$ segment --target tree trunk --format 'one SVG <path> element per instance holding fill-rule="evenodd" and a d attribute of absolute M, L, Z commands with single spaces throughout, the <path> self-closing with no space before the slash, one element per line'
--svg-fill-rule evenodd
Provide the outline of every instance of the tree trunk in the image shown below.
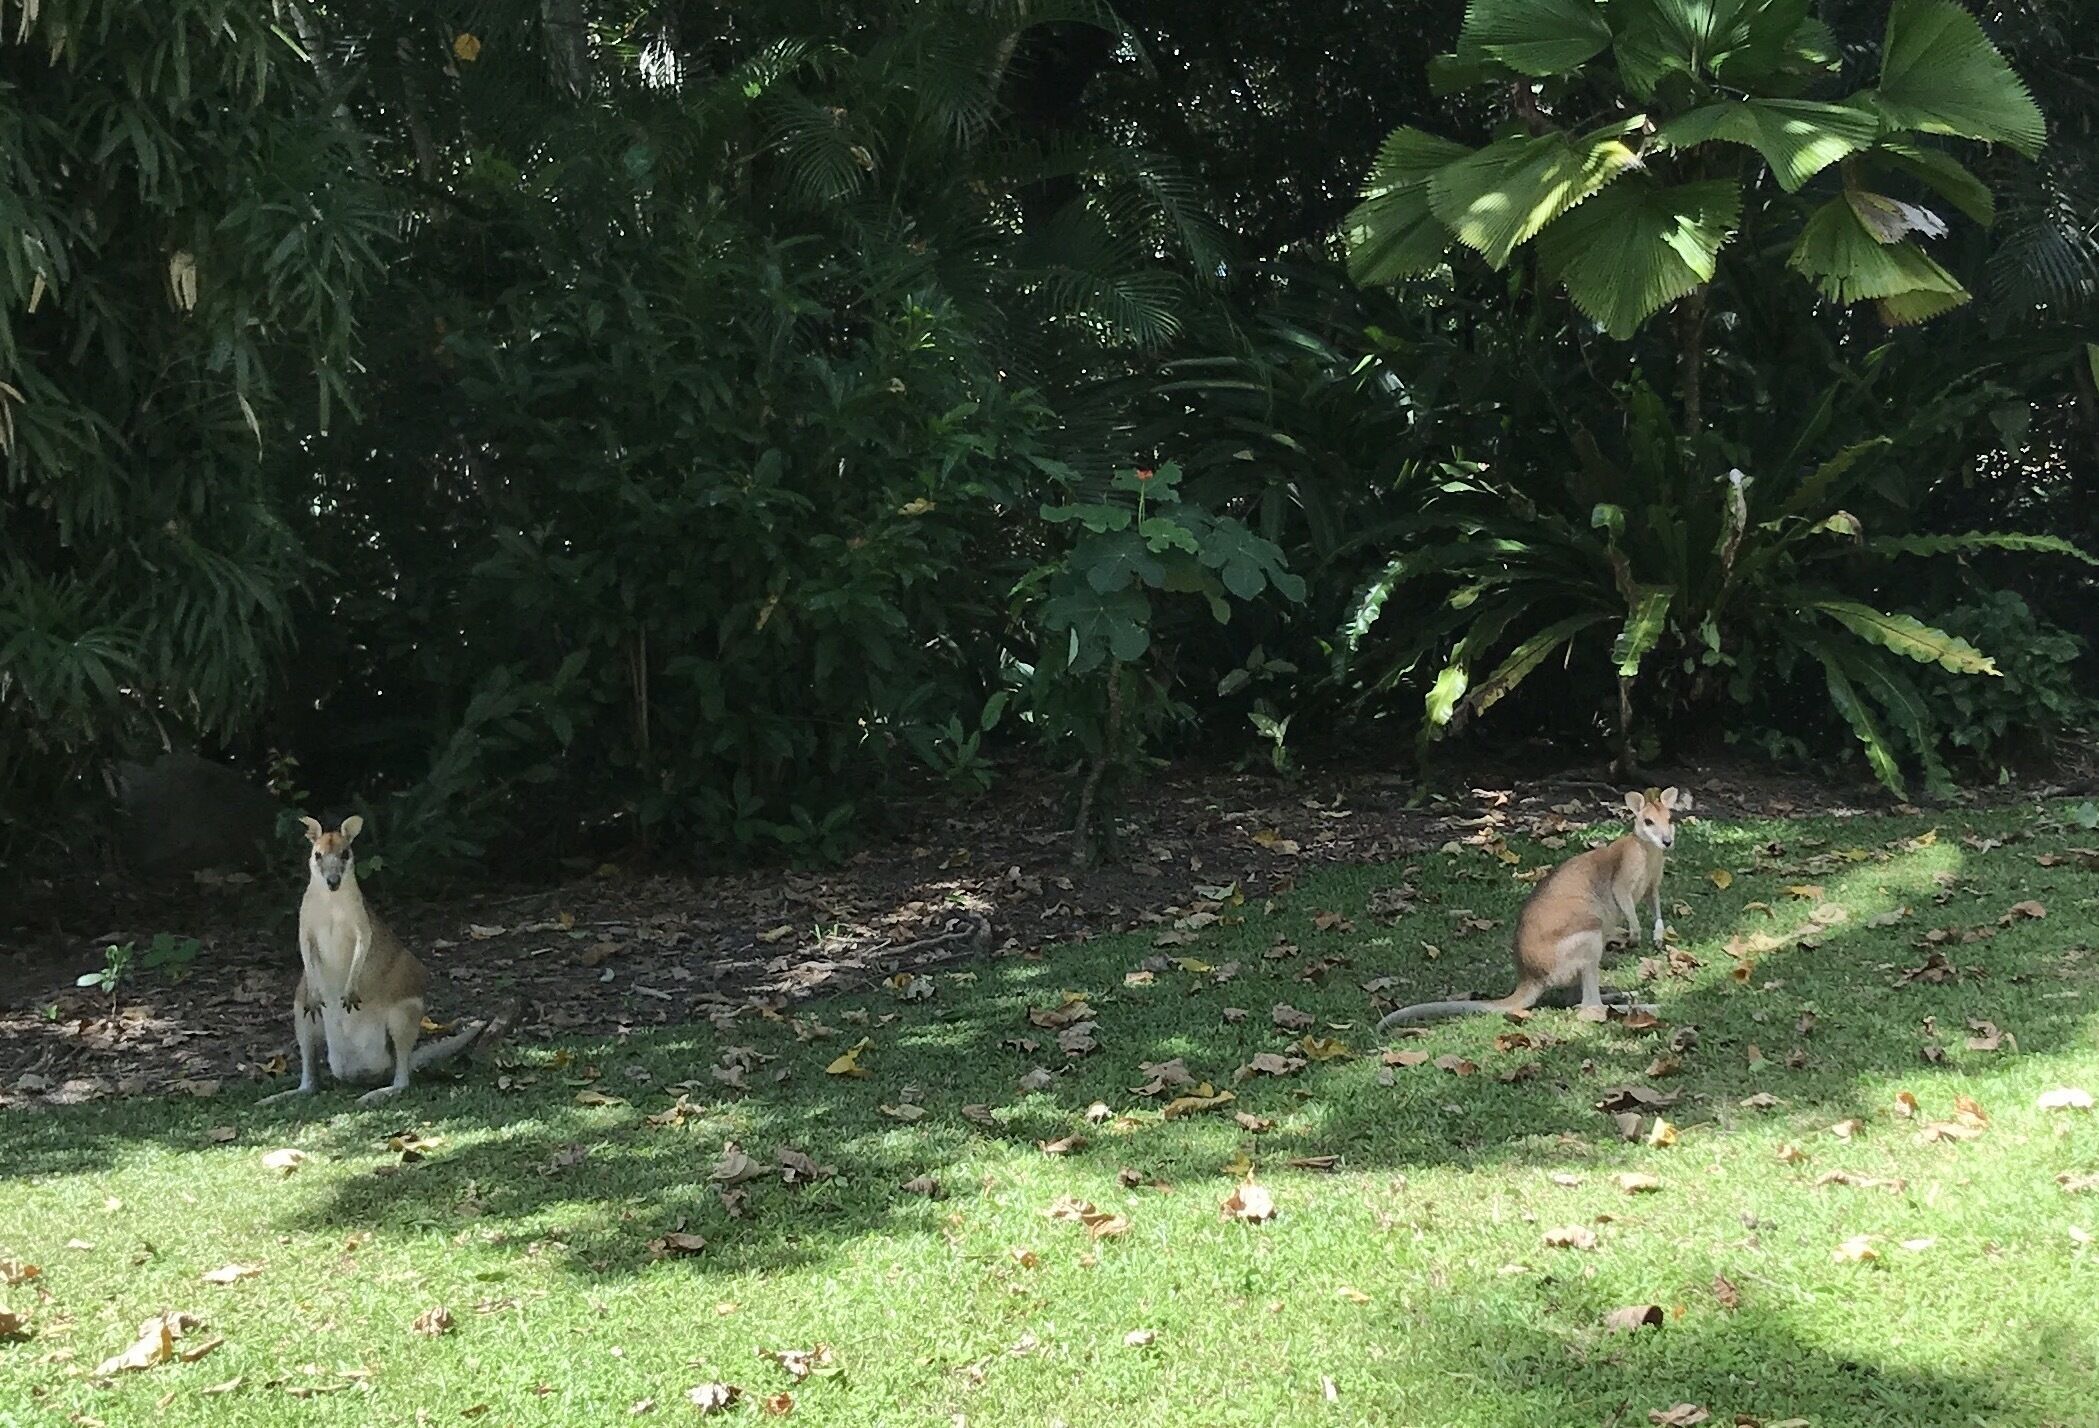
<path fill-rule="evenodd" d="M 1111 661 L 1109 665 L 1106 720 L 1101 750 L 1090 765 L 1081 789 L 1073 830 L 1072 864 L 1083 869 L 1093 863 L 1095 848 L 1093 825 L 1096 801 L 1103 778 L 1119 749 L 1122 714 L 1121 664 Z"/>
<path fill-rule="evenodd" d="M 1685 299 L 1681 315 L 1681 342 L 1679 358 L 1679 393 L 1683 408 L 1685 434 L 1694 438 L 1703 431 L 1703 399 L 1704 331 L 1707 315 L 1707 290 L 1701 286 Z"/>

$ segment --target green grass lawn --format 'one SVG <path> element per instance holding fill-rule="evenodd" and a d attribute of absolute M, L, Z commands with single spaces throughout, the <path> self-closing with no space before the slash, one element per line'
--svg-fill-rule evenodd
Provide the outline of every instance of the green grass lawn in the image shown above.
<path fill-rule="evenodd" d="M 2099 1172 L 2094 1113 L 2040 1108 L 2043 1092 L 2099 1085 L 2099 881 L 2073 851 L 2099 838 L 2051 814 L 1688 825 L 1664 889 L 1678 965 L 1649 984 L 1660 1023 L 1591 1025 L 1564 1011 L 1447 1024 L 1398 1045 L 1430 1061 L 1381 1065 L 1364 982 L 1390 976 L 1394 998 L 1506 989 L 1508 927 L 1531 870 L 1573 849 L 1461 847 L 1399 866 L 1318 873 L 1272 905 L 1222 903 L 1185 944 L 1111 937 L 936 975 L 926 999 L 885 988 L 796 1009 L 835 1036 L 755 1013 L 621 1042 L 522 1052 L 505 1090 L 488 1071 L 364 1112 L 332 1089 L 301 1108 L 254 1109 L 258 1089 L 13 1116 L 0 1126 L 0 1255 L 42 1267 L 0 1297 L 29 1330 L 0 1348 L 0 1423 L 612 1423 L 650 1400 L 656 1417 L 693 1418 L 687 1390 L 714 1381 L 740 1386 L 739 1419 L 790 1393 L 792 1421 L 829 1424 L 1646 1424 L 1651 1410 L 1698 1404 L 1719 1424 L 2092 1424 L 2099 1402 L 2099 1189 L 2076 1194 L 2057 1179 Z M 164 1310 L 202 1320 L 177 1349 L 223 1337 L 208 1356 L 99 1381 L 93 1371 Z M 1139 1065 L 1175 1058 L 1236 1101 L 1166 1121 Z M 1627 1139 L 1597 1103 L 1623 1085 L 1672 1094 L 1673 1145 Z M 1026 1015 L 1078 993 L 1093 1007 L 1097 1048 L 1072 1058 Z M 730 1140 L 765 1167 L 733 1216 L 708 1178 Z M 1348 1053 L 1234 1084 L 1234 1071 L 1309 1034 Z M 1219 1207 L 1248 1166 L 1277 1209 L 1266 1224 L 1225 1220 Z M 1044 1213 L 1064 1196 L 1128 1220 L 1118 1235 Z M 765 1352 L 823 1346 L 832 1367 L 798 1380 Z M 784 1144 L 837 1174 L 789 1187 L 776 1167 Z M 1900 981 L 1948 928 L 1939 950 L 1958 975 Z M 1610 1333 L 1611 1310 L 1651 1303 L 1661 1325 Z M 713 1076 L 729 1047 L 751 1047 L 740 1091 Z M 1318 1019 L 1293 1037 L 1271 1023 L 1278 1002 Z M 861 1037 L 863 1079 L 825 1073 Z M 1200 960 L 1135 980 L 1125 976 L 1157 955 Z M 1643 948 L 1618 955 L 1613 982 L 1634 985 Z M 280 1147 L 307 1154 L 288 1177 L 262 1163 Z M 261 1269 L 228 1285 L 201 1276 L 232 1262 Z M 448 1309 L 450 1332 L 417 1334 L 418 1315 Z M 1594 1235 L 1593 1248 L 1547 1245 L 1563 1229 Z M 1056 1073 L 1047 1090 L 1020 1089 L 1033 1067 Z M 1628 1171 L 1660 1182 L 1645 1194 L 1620 1189 Z M 1888 1184 L 1820 1183 L 1833 1171 Z M 942 1199 L 904 1188 L 934 1176 Z"/>

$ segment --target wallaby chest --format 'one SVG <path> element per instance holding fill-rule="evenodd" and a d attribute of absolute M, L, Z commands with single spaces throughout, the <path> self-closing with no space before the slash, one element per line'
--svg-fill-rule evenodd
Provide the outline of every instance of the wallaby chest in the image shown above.
<path fill-rule="evenodd" d="M 300 941 L 309 961 L 308 972 L 322 982 L 325 990 L 339 994 L 347 982 L 354 954 L 359 942 L 370 937 L 370 919 L 360 899 L 326 895 L 310 890 L 302 901 L 300 919 Z"/>

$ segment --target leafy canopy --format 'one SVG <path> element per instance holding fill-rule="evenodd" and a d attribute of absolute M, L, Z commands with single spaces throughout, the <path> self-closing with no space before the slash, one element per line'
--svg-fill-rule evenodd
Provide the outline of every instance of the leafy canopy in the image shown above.
<path fill-rule="evenodd" d="M 1357 282 L 1388 283 L 1435 270 L 1461 245 L 1500 269 L 1535 239 L 1545 276 L 1565 289 L 1576 308 L 1617 339 L 1629 338 L 1648 318 L 1712 280 L 1721 248 L 1739 235 L 1765 176 L 1786 197 L 1779 214 L 1798 225 L 1788 265 L 1835 303 L 1873 301 L 1891 326 L 1920 322 L 1968 301 L 1968 291 L 1920 245 L 1947 232 L 1939 213 L 1884 191 L 1908 183 L 1986 225 L 1994 216 L 1987 186 L 1924 135 L 2006 145 L 2033 157 L 2045 141 L 2045 121 L 2023 82 L 1957 0 L 1895 0 L 1885 30 L 1877 85 L 1840 95 L 1841 58 L 1828 28 L 1796 0 L 1471 0 L 1455 51 L 1432 66 L 1443 88 L 1501 87 L 1517 101 L 1508 130 L 1476 150 L 1410 127 L 1395 131 L 1377 156 L 1360 202 L 1343 225 Z"/>

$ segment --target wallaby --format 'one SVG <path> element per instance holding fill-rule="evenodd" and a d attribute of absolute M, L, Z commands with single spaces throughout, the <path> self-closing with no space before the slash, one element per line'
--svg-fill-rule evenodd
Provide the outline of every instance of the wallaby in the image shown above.
<path fill-rule="evenodd" d="M 302 971 L 294 997 L 294 1029 L 301 1057 L 301 1082 L 296 1088 L 265 1098 L 261 1104 L 316 1091 L 318 1052 L 325 1039 L 328 1070 L 338 1082 L 368 1084 L 391 1075 L 391 1081 L 358 1098 L 366 1106 L 397 1095 L 409 1086 L 412 1072 L 449 1060 L 471 1047 L 481 1052 L 500 1036 L 514 1011 L 418 1047 L 429 973 L 366 905 L 356 878 L 352 845 L 364 825 L 361 817 L 350 816 L 332 833 L 311 817 L 300 819 L 310 843 L 310 876 L 300 909 L 299 942 Z"/>
<path fill-rule="evenodd" d="M 1518 983 L 1508 995 L 1496 1000 L 1465 999 L 1425 1003 L 1394 1010 L 1377 1024 L 1380 1033 L 1396 1025 L 1445 1015 L 1523 1010 L 1548 1000 L 1566 1004 L 1566 989 L 1579 982 L 1579 1005 L 1586 1015 L 1600 1015 L 1607 1000 L 1628 1005 L 1625 993 L 1605 993 L 1600 984 L 1600 968 L 1608 933 L 1622 927 L 1633 944 L 1640 942 L 1640 901 L 1652 901 L 1652 939 L 1660 946 L 1664 933 L 1659 892 L 1667 854 L 1675 839 L 1672 813 L 1690 810 L 1691 797 L 1672 786 L 1652 800 L 1639 792 L 1627 792 L 1624 803 L 1635 819 L 1632 830 L 1605 846 L 1580 853 L 1560 865 L 1536 886 L 1520 912 L 1513 941 Z"/>

